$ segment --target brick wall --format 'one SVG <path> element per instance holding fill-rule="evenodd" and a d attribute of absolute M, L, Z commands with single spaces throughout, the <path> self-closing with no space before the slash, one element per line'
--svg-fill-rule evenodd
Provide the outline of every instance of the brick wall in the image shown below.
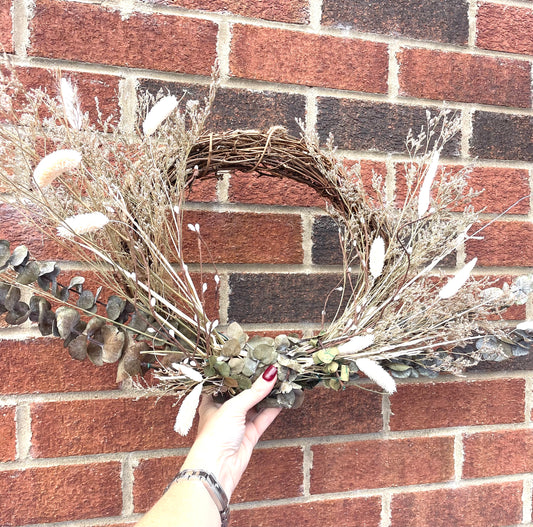
<path fill-rule="evenodd" d="M 446 100 L 462 119 L 461 135 L 448 148 L 442 162 L 454 168 L 476 159 L 472 184 L 488 190 L 476 201 L 485 223 L 530 192 L 533 184 L 533 112 L 532 108 L 533 8 L 532 0 L 363 0 L 0 0 L 0 40 L 27 85 L 55 87 L 46 68 L 59 67 L 78 83 L 85 109 L 95 112 L 94 96 L 126 131 L 136 124 L 136 91 L 166 89 L 193 99 L 205 94 L 213 61 L 219 59 L 223 78 L 210 126 L 214 128 L 265 128 L 279 123 L 297 133 L 296 117 L 325 138 L 330 131 L 347 160 L 362 159 L 363 177 L 370 178 L 373 168 L 383 174 L 391 197 L 406 157 L 403 142 L 409 128 L 418 129 L 425 121 L 425 109 L 438 110 Z M 481 527 L 533 525 L 533 437 L 532 418 L 533 356 L 505 363 L 483 365 L 464 378 L 441 377 L 436 381 L 408 380 L 390 399 L 352 386 L 342 393 L 317 388 L 308 394 L 302 409 L 283 412 L 258 448 L 234 497 L 233 526 Z M 115 366 L 99 368 L 71 360 L 58 341 L 40 338 L 32 327 L 0 330 L 0 526 L 55 525 L 74 527 L 131 525 L 155 501 L 177 469 L 191 441 L 173 433 L 173 399 L 137 399 L 133 392 L 114 386 Z M 319 321 L 322 301 L 334 285 L 341 266 L 335 228 L 324 215 L 320 198 L 307 188 L 285 181 L 267 181 L 236 173 L 219 182 L 199 185 L 192 191 L 189 215 L 208 237 L 222 277 L 222 298 L 211 308 L 223 322 L 237 318 L 251 331 L 313 331 Z M 533 264 L 533 200 L 526 200 L 485 231 L 485 241 L 472 241 L 458 253 L 452 268 L 475 254 L 479 259 L 478 273 L 504 278 L 531 271 Z M 37 234 L 24 229 L 15 209 L 0 207 L 0 237 L 28 243 L 39 258 L 59 258 L 45 250 Z M 511 319 L 533 318 L 533 305 L 511 310 Z M 79 269 L 79 264 L 67 262 L 66 269 Z"/>

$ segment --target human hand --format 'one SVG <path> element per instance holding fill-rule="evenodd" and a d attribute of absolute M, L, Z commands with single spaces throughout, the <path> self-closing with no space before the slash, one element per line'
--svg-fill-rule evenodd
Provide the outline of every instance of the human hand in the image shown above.
<path fill-rule="evenodd" d="M 253 407 L 266 397 L 273 388 L 277 375 L 276 366 L 270 366 L 254 383 L 250 389 L 244 391 L 221 405 L 214 402 L 211 396 L 204 396 L 199 409 L 200 417 L 197 437 L 182 468 L 203 469 L 213 473 L 223 487 L 229 499 L 247 466 L 254 448 L 260 437 L 281 411 L 281 408 L 266 408 L 258 413 Z"/>

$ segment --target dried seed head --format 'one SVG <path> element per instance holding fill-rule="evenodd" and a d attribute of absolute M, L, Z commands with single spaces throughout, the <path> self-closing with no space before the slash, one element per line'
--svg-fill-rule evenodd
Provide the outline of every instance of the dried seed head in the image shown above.
<path fill-rule="evenodd" d="M 105 226 L 109 222 L 109 218 L 100 212 L 95 212 L 91 213 L 81 214 L 66 218 L 61 226 L 57 227 L 57 232 L 60 237 L 71 238 L 77 235 L 82 235 L 97 231 Z"/>
<path fill-rule="evenodd" d="M 36 184 L 41 188 L 50 185 L 57 177 L 66 172 L 77 168 L 81 163 L 82 158 L 81 153 L 74 150 L 66 149 L 58 150 L 44 157 L 39 163 L 35 169 L 33 175 Z"/>
<path fill-rule="evenodd" d="M 178 105 L 178 101 L 175 96 L 166 96 L 158 101 L 147 114 L 142 126 L 143 132 L 146 136 L 150 136 L 154 133 L 164 120 L 168 118 Z"/>

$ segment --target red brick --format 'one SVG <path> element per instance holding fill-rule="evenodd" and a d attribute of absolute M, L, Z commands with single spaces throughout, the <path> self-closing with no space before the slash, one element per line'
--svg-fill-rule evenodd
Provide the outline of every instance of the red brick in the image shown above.
<path fill-rule="evenodd" d="M 533 430 L 506 430 L 508 431 L 488 432 L 464 436 L 464 453 L 463 478 L 476 478 L 533 472 Z"/>
<path fill-rule="evenodd" d="M 478 257 L 477 266 L 505 266 L 516 267 L 520 266 L 529 267 L 533 265 L 533 223 L 516 221 L 498 221 L 489 225 L 480 232 L 481 240 L 467 240 L 466 245 L 467 258 Z M 477 224 L 470 230 L 471 235 L 484 225 Z"/>
<path fill-rule="evenodd" d="M 276 214 L 237 213 L 218 213 L 202 211 L 187 211 L 184 215 L 184 225 L 198 223 L 200 227 L 200 233 L 205 244 L 202 248 L 202 259 L 204 263 L 262 263 L 275 264 L 302 263 L 303 259 L 302 240 L 302 227 L 300 215 Z M 183 234 L 183 248 L 184 258 L 189 262 L 199 262 L 197 235 L 185 227 Z"/>
<path fill-rule="evenodd" d="M 72 72 L 61 70 L 61 77 L 70 79 L 73 85 L 77 86 L 82 112 L 88 112 L 92 123 L 97 121 L 97 109 L 95 98 L 98 98 L 98 107 L 104 119 L 114 116 L 111 122 L 117 124 L 120 117 L 120 111 L 118 98 L 119 78 L 109 75 Z M 27 90 L 41 88 L 46 91 L 50 96 L 55 97 L 60 95 L 60 89 L 57 75 L 52 71 L 39 68 L 17 67 L 15 73 L 20 81 Z"/>
<path fill-rule="evenodd" d="M 217 178 L 208 179 L 197 181 L 190 185 L 185 193 L 185 197 L 188 202 L 212 202 L 217 201 Z"/>
<path fill-rule="evenodd" d="M 120 470 L 120 463 L 110 462 L 85 465 L 57 466 L 0 472 L 0 492 L 2 499 L 0 514 L 3 526 L 12 526 L 63 521 L 119 515 L 122 509 Z"/>
<path fill-rule="evenodd" d="M 137 68 L 141 68 L 193 74 L 210 74 L 216 53 L 217 25 L 209 21 L 166 15 L 134 13 L 123 19 L 119 11 L 99 6 L 64 1 L 38 0 L 34 10 L 34 16 L 30 24 L 31 44 L 28 51 L 29 55 Z"/>
<path fill-rule="evenodd" d="M 472 102 L 493 105 L 523 107 L 527 108 L 531 106 L 530 93 L 530 81 L 531 67 L 528 62 L 515 60 L 472 55 L 465 53 L 456 53 L 422 49 L 404 49 L 397 55 L 400 66 L 399 78 L 401 95 L 431 99 L 464 102 Z"/>
<path fill-rule="evenodd" d="M 16 455 L 16 439 L 15 416 L 15 407 L 0 406 L 0 438 L 2 438 L 0 442 L 0 462 L 5 461 L 11 461 L 15 459 Z"/>
<path fill-rule="evenodd" d="M 490 320 L 498 320 L 502 319 L 507 320 L 524 320 L 526 317 L 526 305 L 512 305 L 502 313 L 489 317 Z M 516 276 L 490 276 L 489 274 L 488 278 L 492 281 L 490 286 L 498 287 L 502 287 L 506 284 L 510 285 L 516 280 Z"/>
<path fill-rule="evenodd" d="M 487 213 L 502 213 L 509 209 L 509 214 L 528 214 L 530 210 L 529 200 L 523 198 L 529 195 L 529 178 L 528 171 L 523 169 L 512 169 L 501 167 L 473 167 L 467 178 L 468 188 L 481 193 L 473 198 L 471 204 L 476 211 Z M 404 164 L 397 164 L 395 168 L 396 172 L 396 196 L 399 203 L 403 203 L 406 192 Z M 435 181 L 435 185 L 438 185 L 441 170 L 451 177 L 465 167 L 458 165 L 439 167 L 439 174 Z M 451 210 L 459 211 L 464 210 L 464 205 Z"/>
<path fill-rule="evenodd" d="M 390 425 L 392 430 L 404 430 L 507 423 L 518 423 L 524 421 L 524 406 L 525 388 L 523 379 L 500 379 L 483 381 L 465 381 L 402 385 L 398 387 L 398 392 L 391 397 L 391 416 Z"/>
<path fill-rule="evenodd" d="M 298 446 L 272 449 L 256 449 L 253 454 L 249 465 L 231 499 L 232 503 L 279 499 L 297 497 L 302 494 L 303 474 L 302 470 L 303 456 L 302 450 Z M 142 460 L 134 472 L 134 512 L 145 512 L 153 505 L 162 494 L 168 484 L 177 473 L 184 461 L 184 457 L 168 457 Z"/>
<path fill-rule="evenodd" d="M 338 37 L 313 35 L 299 32 L 241 25 L 236 25 L 233 29 L 233 37 L 231 45 L 230 68 L 233 76 L 275 82 L 290 83 L 376 93 L 386 93 L 388 65 L 387 48 L 385 44 Z"/>
<path fill-rule="evenodd" d="M 127 399 L 81 400 L 33 404 L 31 408 L 32 418 L 32 456 L 37 457 L 55 457 L 102 453 L 171 448 L 189 446 L 194 436 L 194 430 L 185 438 L 172 431 L 178 409 L 172 405 L 178 400 L 174 397 L 162 397 L 157 403 L 155 398 L 146 397 L 138 400 Z"/>
<path fill-rule="evenodd" d="M 478 7 L 476 24 L 477 30 L 476 46 L 483 48 L 529 55 L 533 54 L 533 35 L 531 31 L 533 24 L 533 9 L 487 3 L 483 3 Z"/>
<path fill-rule="evenodd" d="M 309 17 L 308 8 L 308 2 L 304 0 L 196 0 L 150 0 L 150 2 L 156 4 L 173 6 L 195 10 L 205 10 L 214 12 L 229 13 L 242 16 L 282 22 L 297 23 L 307 23 Z"/>
<path fill-rule="evenodd" d="M 479 486 L 470 486 L 461 488 L 437 490 L 393 495 L 391 507 L 392 511 L 392 518 L 391 527 L 447 527 L 454 526 L 469 527 L 506 526 L 520 523 L 522 519 L 522 482 L 513 482 Z"/>
<path fill-rule="evenodd" d="M 0 44 L 3 52 L 10 53 L 14 51 L 13 39 L 12 38 L 12 23 L 11 12 L 13 0 L 0 0 Z"/>
<path fill-rule="evenodd" d="M 116 389 L 116 365 L 95 366 L 87 360 L 82 362 L 72 359 L 60 338 L 42 338 L 22 340 L 2 340 L 2 356 L 3 364 L 2 383 L 0 383 L 0 394 L 10 394 L 85 391 Z M 27 371 L 32 371 L 30 376 Z"/>
<path fill-rule="evenodd" d="M 316 445 L 312 447 L 313 455 L 313 465 L 311 475 L 311 494 L 352 491 L 359 489 L 382 488 L 394 486 L 422 484 L 450 480 L 454 476 L 453 438 L 447 437 L 417 438 L 393 440 L 374 440 Z"/>
<path fill-rule="evenodd" d="M 232 512 L 231 527 L 277 527 L 281 526 L 316 527 L 376 527 L 380 526 L 381 503 L 379 497 L 369 497 L 367 498 L 349 498 L 302 503 L 289 504 L 285 505 L 236 510 Z"/>
<path fill-rule="evenodd" d="M 263 436 L 264 440 L 308 437 L 319 436 L 356 434 L 378 432 L 382 429 L 381 395 L 363 390 L 354 386 L 350 386 L 339 392 L 324 388 L 317 388 L 305 392 L 305 400 L 299 409 L 282 411 Z"/>

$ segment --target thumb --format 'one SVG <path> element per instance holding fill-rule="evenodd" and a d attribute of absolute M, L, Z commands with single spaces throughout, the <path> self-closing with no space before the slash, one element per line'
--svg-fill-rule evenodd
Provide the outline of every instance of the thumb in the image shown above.
<path fill-rule="evenodd" d="M 249 410 L 266 397 L 272 390 L 277 379 L 277 369 L 275 365 L 270 365 L 261 376 L 253 384 L 250 389 L 245 390 L 230 400 L 231 406 L 235 409 L 241 410 L 243 413 Z"/>

